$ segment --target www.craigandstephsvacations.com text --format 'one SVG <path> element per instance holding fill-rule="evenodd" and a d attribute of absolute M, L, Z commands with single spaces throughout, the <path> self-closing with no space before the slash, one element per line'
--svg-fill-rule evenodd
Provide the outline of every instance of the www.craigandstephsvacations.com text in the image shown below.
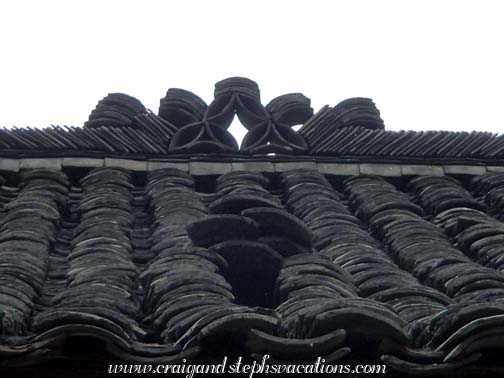
<path fill-rule="evenodd" d="M 256 375 L 265 374 L 292 374 L 296 375 L 309 374 L 330 374 L 334 375 L 357 374 L 367 374 L 380 375 L 386 373 L 386 365 L 374 365 L 370 364 L 360 365 L 353 365 L 347 364 L 341 365 L 325 364 L 325 358 L 319 357 L 313 363 L 307 364 L 287 364 L 271 363 L 269 355 L 264 355 L 261 361 L 254 361 L 251 363 L 244 363 L 243 358 L 239 357 L 234 361 L 229 361 L 228 357 L 224 357 L 222 363 L 218 364 L 187 364 L 184 358 L 180 364 L 162 364 L 158 365 L 142 364 L 119 364 L 109 365 L 108 374 L 175 374 L 186 376 L 186 378 L 192 378 L 198 375 L 205 376 L 209 374 L 238 374 L 245 375 L 251 378 Z"/>

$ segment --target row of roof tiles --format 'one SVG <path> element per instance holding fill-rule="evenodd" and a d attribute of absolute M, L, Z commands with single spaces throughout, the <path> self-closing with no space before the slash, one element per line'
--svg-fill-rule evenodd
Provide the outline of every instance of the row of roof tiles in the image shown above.
<path fill-rule="evenodd" d="M 315 136 L 308 132 L 316 126 L 302 127 L 298 133 L 306 139 L 310 147 L 303 155 L 346 157 L 374 157 L 379 161 L 387 158 L 408 159 L 422 158 L 499 160 L 504 156 L 504 136 L 488 132 L 413 131 L 400 131 L 370 130 L 364 127 L 352 126 L 328 130 Z M 56 126 L 43 129 L 0 129 L 0 152 L 3 156 L 52 154 L 58 154 L 62 156 L 70 156 L 76 152 L 84 153 L 88 156 L 100 156 L 104 154 L 119 155 L 144 155 L 159 156 L 188 154 L 184 152 L 171 152 L 167 146 L 173 133 L 159 123 L 160 132 L 149 132 L 150 127 L 135 129 L 127 126 L 123 127 L 102 126 L 97 128 L 63 127 Z M 202 149 L 194 154 L 213 154 L 211 150 Z M 149 121 L 156 118 L 151 115 L 144 118 Z"/>
<path fill-rule="evenodd" d="M 133 187 L 129 171 L 101 167 L 84 176 L 80 188 L 72 187 L 63 172 L 48 170 L 29 170 L 22 172 L 19 188 L 2 187 L 0 278 L 5 284 L 0 287 L 0 351 L 6 364 L 52 358 L 70 336 L 82 335 L 102 340 L 112 355 L 129 361 L 164 362 L 192 358 L 230 342 L 259 360 L 264 353 L 277 360 L 308 360 L 322 354 L 329 362 L 358 356 L 380 358 L 391 367 L 406 374 L 454 372 L 459 366 L 473 366 L 481 359 L 495 363 L 487 352 L 502 348 L 504 262 L 501 239 L 504 231 L 500 221 L 504 182 L 501 172 L 474 177 L 474 195 L 450 177 L 423 177 L 410 180 L 407 194 L 379 177 L 362 175 L 349 178 L 343 184 L 344 192 L 338 193 L 321 173 L 311 170 L 296 170 L 282 173 L 279 191 L 270 192 L 267 178 L 258 172 L 234 172 L 218 177 L 215 193 L 203 194 L 194 191 L 194 177 L 184 172 L 172 169 L 150 172 L 145 189 Z"/>

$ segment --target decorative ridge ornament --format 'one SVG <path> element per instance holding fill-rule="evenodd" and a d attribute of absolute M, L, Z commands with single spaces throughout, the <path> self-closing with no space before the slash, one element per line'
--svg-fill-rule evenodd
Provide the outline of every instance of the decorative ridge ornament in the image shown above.
<path fill-rule="evenodd" d="M 179 89 L 170 89 L 160 103 L 159 116 L 179 128 L 171 140 L 169 150 L 174 152 L 193 153 L 222 153 L 238 151 L 238 144 L 228 130 L 236 114 L 248 132 L 243 140 L 240 150 L 252 154 L 277 153 L 285 153 L 292 154 L 305 152 L 308 146 L 304 138 L 295 132 L 291 127 L 306 122 L 313 114 L 313 110 L 310 106 L 310 99 L 299 93 L 287 94 L 273 99 L 266 107 L 261 104 L 259 87 L 255 82 L 249 79 L 238 77 L 231 77 L 215 84 L 214 99 L 211 104 L 207 106 L 202 99 L 191 92 Z"/>
<path fill-rule="evenodd" d="M 98 102 L 98 103 L 91 113 L 88 120 L 83 127 L 94 128 L 105 126 L 119 127 L 126 126 L 136 127 L 135 117 L 141 114 L 146 114 L 147 110 L 143 104 L 137 99 L 131 96 L 121 93 L 111 93 Z"/>
<path fill-rule="evenodd" d="M 313 110 L 310 106 L 310 99 L 299 93 L 293 93 L 277 97 L 270 102 L 265 108 L 267 118 L 262 120 L 253 126 L 243 140 L 241 147 L 243 151 L 254 153 L 288 153 L 292 154 L 305 152 L 308 146 L 304 138 L 295 132 L 291 127 L 303 123 L 313 115 Z"/>

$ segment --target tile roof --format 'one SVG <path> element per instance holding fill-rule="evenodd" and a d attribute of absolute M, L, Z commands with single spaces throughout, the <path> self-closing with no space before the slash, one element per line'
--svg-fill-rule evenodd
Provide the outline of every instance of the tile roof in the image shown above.
<path fill-rule="evenodd" d="M 178 169 L 161 169 L 146 173 L 108 167 L 76 170 L 27 169 L 4 177 L 0 191 L 0 366 L 7 367 L 94 355 L 92 345 L 104 352 L 97 358 L 149 363 L 207 360 L 228 354 L 259 360 L 267 353 L 275 361 L 311 361 L 322 355 L 328 364 L 349 361 L 382 361 L 399 376 L 453 373 L 462 366 L 474 372 L 500 363 L 496 353 L 503 349 L 504 303 L 504 273 L 502 209 L 504 205 L 504 173 L 463 176 L 412 176 L 390 179 L 374 175 L 326 176 L 314 169 L 297 169 L 268 174 L 240 170 L 217 176 L 194 176 Z"/>
<path fill-rule="evenodd" d="M 258 84 L 248 79 L 231 77 L 215 84 L 214 100 L 209 104 L 187 90 L 170 88 L 161 100 L 158 115 L 147 109 L 137 98 L 114 92 L 101 100 L 82 127 L 16 128 L 0 130 L 0 369 L 77 361 L 108 364 L 113 360 L 149 364 L 220 360 L 225 355 L 260 361 L 268 354 L 272 363 L 307 362 L 322 356 L 327 363 L 385 363 L 395 376 L 420 376 L 504 374 L 500 357 L 504 336 L 504 139 L 495 133 L 387 131 L 373 100 L 355 97 L 313 113 L 309 99 L 300 93 L 286 94 L 262 105 Z M 227 130 L 236 114 L 247 133 L 240 146 Z"/>

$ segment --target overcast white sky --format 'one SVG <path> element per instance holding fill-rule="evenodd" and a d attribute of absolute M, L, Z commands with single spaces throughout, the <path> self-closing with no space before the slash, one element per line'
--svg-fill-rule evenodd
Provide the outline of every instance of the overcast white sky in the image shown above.
<path fill-rule="evenodd" d="M 258 82 L 262 92 L 263 104 L 278 95 L 290 92 L 302 92 L 311 99 L 315 110 L 325 104 L 333 105 L 347 97 L 364 96 L 373 98 L 381 111 L 388 129 L 432 129 L 501 131 L 503 127 L 504 99 L 504 11 L 500 1 L 307 1 L 147 1 L 13 1 L 0 2 L 0 126 L 45 126 L 52 124 L 81 125 L 99 100 L 109 92 L 125 92 L 138 98 L 148 107 L 157 112 L 159 101 L 169 87 L 181 87 L 197 93 L 207 101 L 211 101 L 214 82 L 229 76 L 246 76 Z"/>

